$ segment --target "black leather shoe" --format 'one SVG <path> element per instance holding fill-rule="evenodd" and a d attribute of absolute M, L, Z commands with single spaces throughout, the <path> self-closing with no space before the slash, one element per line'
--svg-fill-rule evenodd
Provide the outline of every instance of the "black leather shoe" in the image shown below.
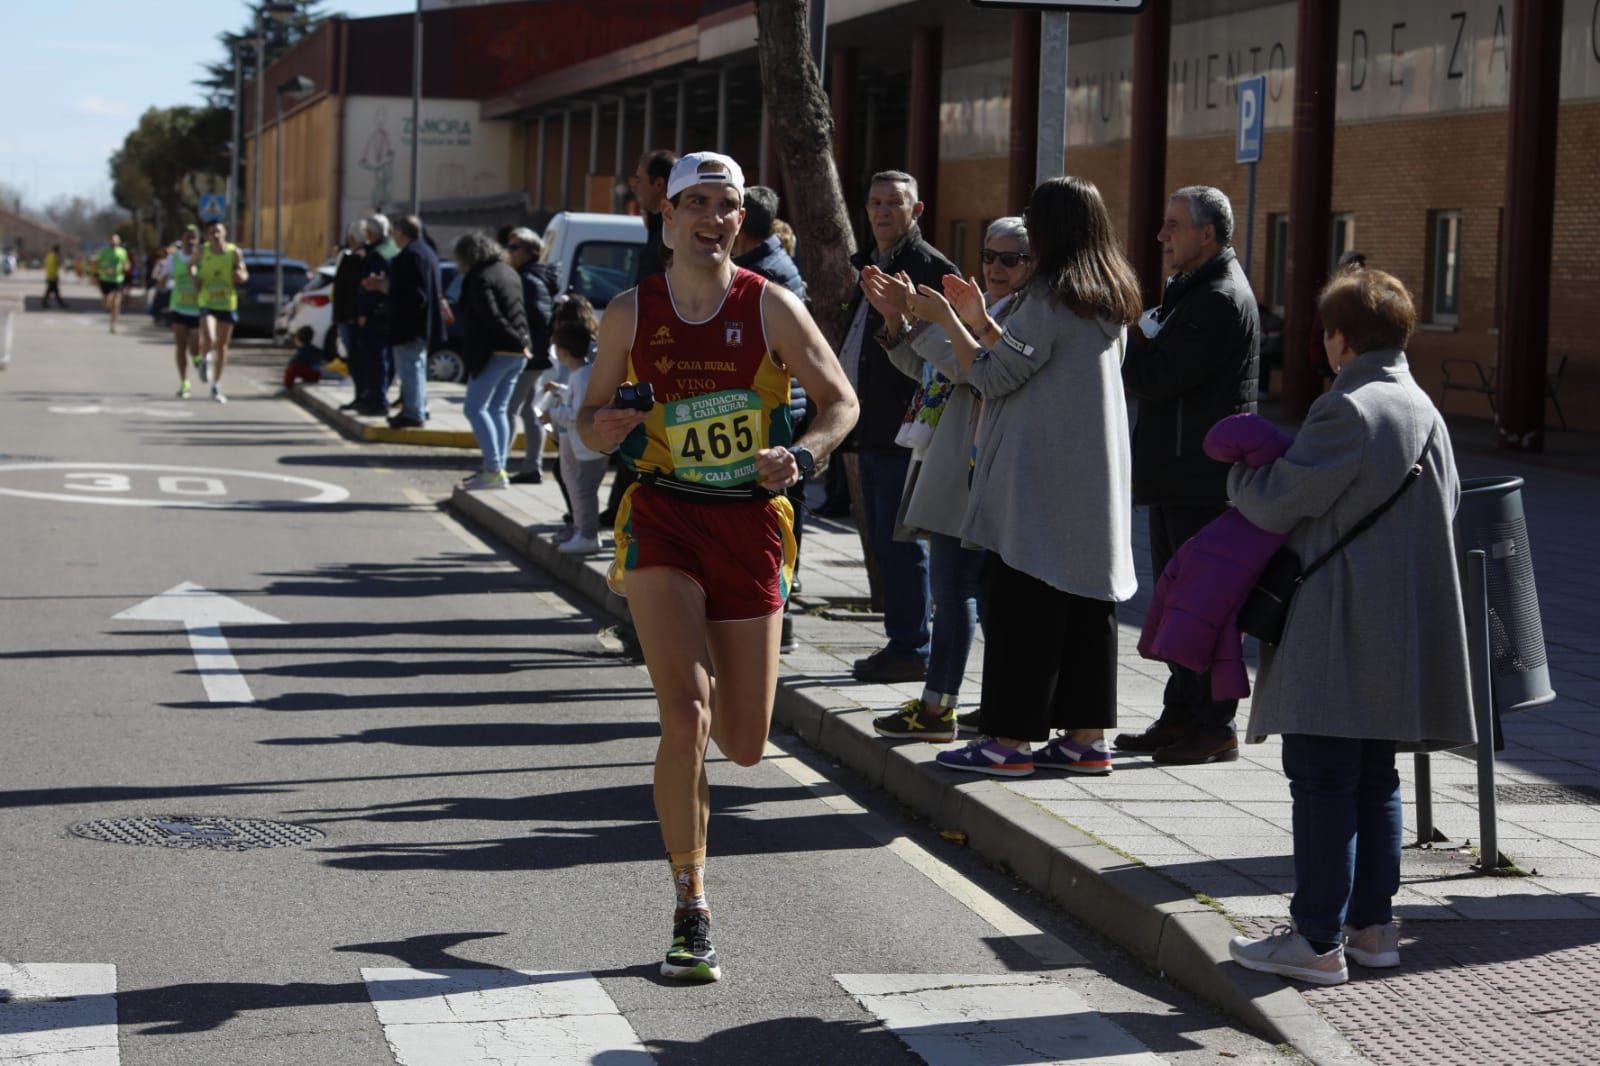
<path fill-rule="evenodd" d="M 424 428 L 425 423 L 421 420 L 401 415 L 388 418 L 388 426 L 393 429 L 419 428 Z"/>
<path fill-rule="evenodd" d="M 337 407 L 339 411 L 352 411 L 361 405 L 362 401 L 360 400 L 353 400 Z"/>
<path fill-rule="evenodd" d="M 1114 748 L 1119 751 L 1141 754 L 1153 754 L 1162 748 L 1182 740 L 1190 730 L 1190 725 L 1159 719 L 1143 732 L 1138 734 L 1124 733 L 1116 736 L 1113 743 Z"/>
<path fill-rule="evenodd" d="M 1211 763 L 1235 761 L 1239 758 L 1237 737 L 1230 731 L 1197 727 L 1188 731 L 1183 738 L 1156 751 L 1153 756 L 1154 762 L 1163 765 L 1197 765 Z"/>
<path fill-rule="evenodd" d="M 856 661 L 853 666 L 852 675 L 855 680 L 865 683 L 895 683 L 921 681 L 926 679 L 927 665 L 924 660 L 881 649 L 870 656 Z"/>
<path fill-rule="evenodd" d="M 541 472 L 536 470 L 522 471 L 510 477 L 510 482 L 514 484 L 538 484 L 542 483 L 543 477 Z"/>

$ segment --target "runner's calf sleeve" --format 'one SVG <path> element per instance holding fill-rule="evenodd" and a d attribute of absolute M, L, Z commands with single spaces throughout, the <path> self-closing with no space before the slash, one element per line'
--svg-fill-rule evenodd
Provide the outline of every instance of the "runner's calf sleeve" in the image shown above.
<path fill-rule="evenodd" d="M 680 915 L 692 910 L 709 911 L 704 889 L 705 847 L 693 851 L 669 853 L 676 899 L 676 913 Z"/>

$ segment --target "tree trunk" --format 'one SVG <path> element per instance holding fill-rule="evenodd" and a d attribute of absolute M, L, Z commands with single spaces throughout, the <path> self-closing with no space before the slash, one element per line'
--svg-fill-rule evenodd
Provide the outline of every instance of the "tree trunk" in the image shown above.
<path fill-rule="evenodd" d="M 838 350 L 848 327 L 847 310 L 858 283 L 858 273 L 850 262 L 856 248 L 835 160 L 832 110 L 811 53 L 807 0 L 755 0 L 762 92 L 770 120 L 771 136 L 789 196 L 789 210 L 796 233 L 800 265 L 810 294 L 812 315 L 830 344 Z M 855 520 L 862 544 L 872 607 L 882 609 L 882 588 L 852 455 L 844 457 Z"/>
<path fill-rule="evenodd" d="M 769 114 L 772 138 L 790 197 L 789 211 L 797 237 L 799 260 L 811 296 L 812 312 L 825 337 L 837 348 L 847 328 L 846 309 L 857 284 L 857 273 L 850 263 L 855 244 L 835 162 L 831 110 L 811 54 L 806 0 L 755 0 L 762 90 Z"/>

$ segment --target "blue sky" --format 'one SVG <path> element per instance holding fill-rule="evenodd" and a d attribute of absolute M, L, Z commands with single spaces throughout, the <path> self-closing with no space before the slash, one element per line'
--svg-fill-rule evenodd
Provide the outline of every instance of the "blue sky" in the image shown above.
<path fill-rule="evenodd" d="M 109 200 L 108 158 L 148 107 L 201 103 L 199 91 L 192 83 L 206 64 L 222 57 L 216 34 L 248 24 L 250 7 L 241 0 L 77 0 L 0 0 L 0 125 L 0 183 L 21 190 L 26 205 L 35 210 L 61 195 L 83 195 Z M 324 8 L 357 17 L 414 10 L 412 0 L 334 0 Z"/>

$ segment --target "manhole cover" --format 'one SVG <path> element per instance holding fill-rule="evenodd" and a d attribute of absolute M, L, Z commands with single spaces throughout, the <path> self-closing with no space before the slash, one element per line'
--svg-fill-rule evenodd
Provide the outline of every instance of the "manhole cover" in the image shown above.
<path fill-rule="evenodd" d="M 125 844 L 187 849 L 205 849 L 235 851 L 298 846 L 325 836 L 319 830 L 302 825 L 264 820 L 182 815 L 159 815 L 147 817 L 98 819 L 72 825 L 69 832 L 84 839 Z"/>
<path fill-rule="evenodd" d="M 1594 806 L 1600 804 L 1600 787 L 1583 785 L 1529 784 L 1501 784 L 1496 786 L 1495 794 L 1499 802 L 1513 804 L 1538 805 L 1559 805 L 1574 804 Z M 1477 788 L 1475 784 L 1462 784 L 1455 786 L 1463 791 L 1476 794 Z"/>

